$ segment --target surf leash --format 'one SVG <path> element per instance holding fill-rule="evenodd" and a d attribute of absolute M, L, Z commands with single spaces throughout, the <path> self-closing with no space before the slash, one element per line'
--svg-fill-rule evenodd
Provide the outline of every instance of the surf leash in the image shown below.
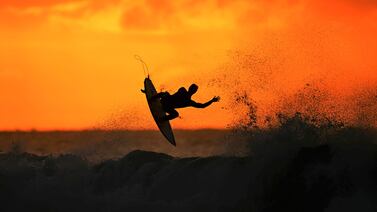
<path fill-rule="evenodd" d="M 149 70 L 147 65 L 139 55 L 134 55 L 135 59 L 139 61 L 140 62 L 141 62 L 143 68 L 144 74 L 148 79 L 149 77 Z"/>

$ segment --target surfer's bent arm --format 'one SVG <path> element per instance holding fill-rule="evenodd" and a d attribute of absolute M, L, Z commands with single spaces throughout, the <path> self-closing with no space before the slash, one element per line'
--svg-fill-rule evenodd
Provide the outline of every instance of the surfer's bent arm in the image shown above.
<path fill-rule="evenodd" d="M 205 103 L 198 103 L 194 101 L 192 101 L 190 102 L 190 106 L 197 108 L 205 108 L 212 104 L 214 102 L 218 102 L 220 98 L 219 97 L 215 97 L 209 101 Z"/>

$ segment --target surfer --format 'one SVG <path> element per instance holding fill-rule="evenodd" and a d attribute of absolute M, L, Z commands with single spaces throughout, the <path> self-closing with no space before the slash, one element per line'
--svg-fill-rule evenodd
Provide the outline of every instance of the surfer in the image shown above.
<path fill-rule="evenodd" d="M 160 99 L 160 101 L 164 110 L 168 115 L 166 115 L 161 119 L 165 121 L 171 120 L 176 118 L 180 115 L 179 114 L 175 109 L 180 108 L 190 107 L 199 108 L 205 108 L 212 104 L 214 102 L 218 102 L 220 99 L 219 95 L 212 98 L 212 99 L 205 103 L 198 103 L 191 99 L 192 96 L 197 92 L 198 88 L 197 84 L 193 84 L 189 87 L 188 91 L 186 88 L 182 87 L 175 93 L 171 95 L 169 92 L 162 92 L 158 93 L 151 98 L 154 99 Z M 143 94 L 146 91 L 142 90 Z"/>

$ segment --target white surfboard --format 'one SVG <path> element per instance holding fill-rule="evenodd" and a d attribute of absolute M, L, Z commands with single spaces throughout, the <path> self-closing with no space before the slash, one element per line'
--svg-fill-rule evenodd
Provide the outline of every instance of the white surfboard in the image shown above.
<path fill-rule="evenodd" d="M 165 116 L 167 114 L 166 113 L 163 109 L 160 99 L 151 99 L 151 97 L 157 94 L 157 92 L 152 82 L 149 77 L 144 79 L 144 84 L 145 92 L 148 104 L 153 117 L 159 129 L 164 136 L 172 145 L 176 146 L 174 135 L 170 124 L 169 121 L 161 121 L 160 118 Z"/>

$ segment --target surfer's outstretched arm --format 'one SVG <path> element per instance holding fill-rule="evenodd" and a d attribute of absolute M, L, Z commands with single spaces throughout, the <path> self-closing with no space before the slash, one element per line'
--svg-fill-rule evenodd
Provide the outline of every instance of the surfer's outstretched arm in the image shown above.
<path fill-rule="evenodd" d="M 218 102 L 220 99 L 220 97 L 216 96 L 218 97 L 215 97 L 209 101 L 205 103 L 198 103 L 194 101 L 191 101 L 190 107 L 191 106 L 197 108 L 205 108 L 212 104 L 214 102 Z"/>

